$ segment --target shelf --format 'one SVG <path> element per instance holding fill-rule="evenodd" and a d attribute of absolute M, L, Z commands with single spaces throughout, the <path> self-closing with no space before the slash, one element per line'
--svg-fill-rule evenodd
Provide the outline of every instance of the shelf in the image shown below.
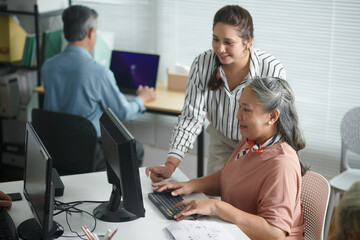
<path fill-rule="evenodd" d="M 26 15 L 35 16 L 36 14 L 35 12 L 19 11 L 14 11 L 1 9 L 0 11 L 0 15 L 17 15 L 15 14 L 22 15 Z M 39 18 L 43 18 L 50 17 L 54 16 L 61 15 L 64 9 L 61 9 L 57 10 L 47 12 L 39 13 L 38 14 Z"/>
<path fill-rule="evenodd" d="M 35 15 L 35 13 L 33 12 L 17 11 L 11 11 L 2 9 L 1 11 L 0 9 L 0 14 L 3 15 L 13 15 L 17 14 L 26 15 Z"/>
<path fill-rule="evenodd" d="M 41 59 L 39 43 L 40 35 L 39 27 L 39 23 L 40 19 L 56 16 L 62 15 L 62 12 L 66 9 L 61 9 L 38 13 L 38 7 L 35 3 L 34 7 L 34 11 L 18 11 L 8 10 L 0 7 L 0 15 L 25 15 L 33 17 L 34 24 L 35 28 L 36 48 L 37 66 L 26 66 L 22 65 L 21 61 L 13 62 L 0 62 L 0 67 L 10 67 L 11 71 L 21 69 L 29 70 L 33 70 L 37 72 L 37 85 L 41 85 Z M 4 150 L 3 136 L 2 125 L 2 120 L 5 117 L 0 117 L 0 177 L 0 181 L 5 180 L 17 180 L 17 178 L 21 179 L 22 175 L 22 169 L 20 170 L 15 167 L 8 166 L 6 170 L 4 165 L 2 165 L 1 157 Z M 40 108 L 42 108 L 41 104 L 43 100 L 43 96 L 39 96 Z M 69 7 L 71 4 L 71 0 L 69 0 Z M 4 175 L 5 172 L 10 174 Z"/>
<path fill-rule="evenodd" d="M 16 69 L 24 69 L 33 70 L 37 70 L 37 66 L 23 66 L 20 61 L 16 62 L 0 62 L 0 67 L 8 67 Z"/>
<path fill-rule="evenodd" d="M 61 9 L 45 12 L 39 13 L 38 11 L 38 7 L 35 3 L 34 7 L 34 11 L 17 11 L 4 9 L 0 9 L 0 15 L 25 15 L 32 16 L 34 17 L 36 46 L 40 46 L 39 45 L 40 34 L 39 27 L 39 23 L 40 19 L 52 17 L 61 15 L 64 10 L 65 9 Z M 19 69 L 23 69 L 36 70 L 38 73 L 38 85 L 42 84 L 41 83 L 41 72 L 40 74 L 41 67 L 41 63 L 40 48 L 36 47 L 36 56 L 38 65 L 36 66 L 24 66 L 19 62 L 0 62 L 0 66 L 10 67 L 12 68 Z M 69 1 L 69 6 L 71 3 L 71 1 Z"/>

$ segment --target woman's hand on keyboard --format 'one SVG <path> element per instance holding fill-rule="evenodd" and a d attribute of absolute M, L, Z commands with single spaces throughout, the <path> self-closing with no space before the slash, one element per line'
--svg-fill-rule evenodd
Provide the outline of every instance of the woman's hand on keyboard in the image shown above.
<path fill-rule="evenodd" d="M 184 195 L 192 193 L 194 191 L 194 187 L 191 181 L 187 182 L 172 182 L 162 181 L 164 182 L 160 182 L 152 184 L 153 187 L 158 187 L 153 191 L 157 192 L 170 191 L 173 196 L 181 195 L 186 194 Z"/>
<path fill-rule="evenodd" d="M 174 216 L 174 218 L 178 221 L 182 220 L 192 215 L 198 214 L 201 215 L 214 215 L 217 203 L 221 201 L 213 199 L 198 199 L 196 200 L 185 200 L 178 203 L 174 206 L 176 208 L 181 206 L 185 206 L 185 208 L 179 213 Z"/>

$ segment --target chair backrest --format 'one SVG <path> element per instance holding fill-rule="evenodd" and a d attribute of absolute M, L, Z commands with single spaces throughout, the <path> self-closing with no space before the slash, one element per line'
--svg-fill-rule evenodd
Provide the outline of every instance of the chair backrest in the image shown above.
<path fill-rule="evenodd" d="M 304 239 L 309 240 L 323 240 L 325 219 L 329 200 L 330 192 L 330 186 L 328 182 L 324 177 L 317 173 L 312 171 L 308 171 L 302 179 L 301 204 L 302 202 L 303 211 L 306 224 L 305 227 L 305 234 Z"/>
<path fill-rule="evenodd" d="M 349 150 L 355 153 L 360 154 L 360 107 L 356 107 L 351 109 L 346 113 L 342 119 L 341 124 L 341 140 L 342 144 L 341 151 L 341 161 L 340 172 L 342 172 L 350 168 L 348 163 L 347 156 L 347 151 Z"/>
<path fill-rule="evenodd" d="M 60 175 L 75 174 L 95 171 L 95 155 L 97 140 L 96 130 L 90 121 L 80 116 L 37 109 L 33 109 L 32 114 L 32 124 L 53 160 L 54 169 L 55 167 Z"/>

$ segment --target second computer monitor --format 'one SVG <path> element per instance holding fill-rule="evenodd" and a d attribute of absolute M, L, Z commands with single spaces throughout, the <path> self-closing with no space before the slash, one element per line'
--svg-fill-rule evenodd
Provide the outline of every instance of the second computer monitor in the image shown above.
<path fill-rule="evenodd" d="M 96 217 L 104 221 L 117 222 L 130 221 L 145 216 L 139 173 L 135 139 L 110 109 L 106 109 L 100 119 L 100 123 L 101 137 L 107 169 L 107 175 L 109 183 L 113 185 L 113 189 L 109 201 L 98 206 L 93 212 Z"/>
<path fill-rule="evenodd" d="M 54 194 L 55 190 L 52 181 L 52 160 L 37 134 L 31 124 L 27 122 L 25 136 L 25 147 L 24 192 L 23 191 L 25 197 L 28 202 L 34 218 L 26 220 L 19 225 L 18 230 L 19 236 L 23 239 L 53 239 L 62 235 L 64 228 L 53 220 L 53 214 Z"/>

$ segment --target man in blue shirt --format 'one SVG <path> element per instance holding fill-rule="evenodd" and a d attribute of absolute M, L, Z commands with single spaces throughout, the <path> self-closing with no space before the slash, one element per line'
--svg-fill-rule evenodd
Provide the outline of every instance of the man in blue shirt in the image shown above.
<path fill-rule="evenodd" d="M 87 7 L 78 5 L 72 5 L 63 12 L 62 17 L 64 25 L 63 31 L 68 44 L 63 52 L 47 60 L 43 65 L 41 71 L 43 84 L 45 92 L 44 105 L 44 109 L 52 111 L 61 112 L 70 114 L 79 115 L 86 118 L 92 122 L 99 137 L 100 133 L 99 119 L 105 109 L 110 107 L 120 120 L 133 120 L 137 118 L 145 111 L 144 102 L 153 100 L 156 96 L 155 90 L 146 86 L 140 86 L 137 91 L 137 96 L 132 101 L 128 101 L 120 91 L 116 83 L 113 73 L 107 68 L 99 64 L 91 57 L 90 52 L 94 47 L 96 42 L 97 15 L 96 11 Z M 143 151 L 142 146 L 138 143 L 138 154 L 142 161 Z"/>

